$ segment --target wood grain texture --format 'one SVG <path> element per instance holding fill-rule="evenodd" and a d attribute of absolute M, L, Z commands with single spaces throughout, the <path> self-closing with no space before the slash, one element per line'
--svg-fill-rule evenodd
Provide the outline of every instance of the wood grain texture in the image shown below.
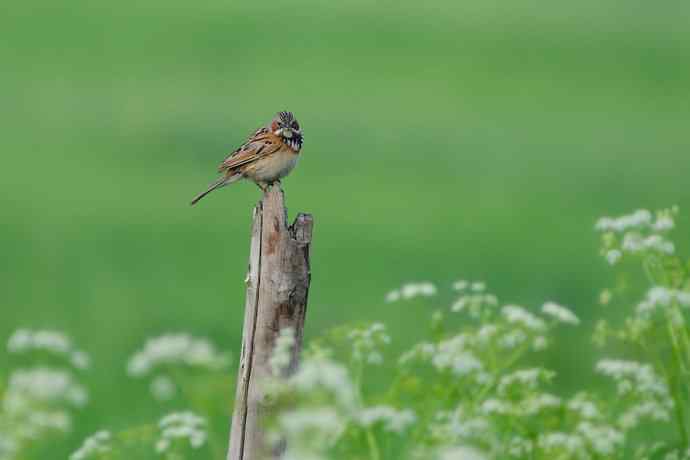
<path fill-rule="evenodd" d="M 302 342 L 309 286 L 311 277 L 309 250 L 312 237 L 313 219 L 309 214 L 298 214 L 293 224 L 288 226 L 283 192 L 279 186 L 271 186 L 254 209 L 248 272 L 242 346 L 227 460 L 261 460 L 279 457 L 278 452 L 272 452 L 265 446 L 261 424 L 266 412 L 260 381 L 270 375 L 269 359 L 276 339 L 284 327 L 294 328 L 296 341 L 291 363 L 287 370 L 288 374 L 296 369 Z"/>

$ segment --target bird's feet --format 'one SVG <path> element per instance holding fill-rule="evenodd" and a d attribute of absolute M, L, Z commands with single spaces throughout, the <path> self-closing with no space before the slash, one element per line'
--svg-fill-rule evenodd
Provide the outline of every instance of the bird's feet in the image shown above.
<path fill-rule="evenodd" d="M 256 183 L 259 188 L 265 193 L 273 186 L 276 185 L 281 186 L 281 180 L 277 180 L 269 183 L 263 182 L 258 182 Z"/>

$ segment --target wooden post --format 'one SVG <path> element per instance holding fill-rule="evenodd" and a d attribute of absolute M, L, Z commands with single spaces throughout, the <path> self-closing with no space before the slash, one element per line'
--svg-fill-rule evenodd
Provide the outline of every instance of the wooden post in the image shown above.
<path fill-rule="evenodd" d="M 260 383 L 263 378 L 270 375 L 269 359 L 280 331 L 287 326 L 293 328 L 296 340 L 289 372 L 295 371 L 302 342 L 310 275 L 309 247 L 311 242 L 313 222 L 311 215 L 299 213 L 291 227 L 287 225 L 287 212 L 282 189 L 277 185 L 269 188 L 254 209 L 248 272 L 242 346 L 227 460 L 262 460 L 277 456 L 264 444 L 262 423 L 265 410 Z"/>

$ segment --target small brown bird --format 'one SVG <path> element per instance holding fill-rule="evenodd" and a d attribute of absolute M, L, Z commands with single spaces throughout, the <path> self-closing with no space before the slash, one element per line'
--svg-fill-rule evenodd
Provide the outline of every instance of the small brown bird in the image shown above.
<path fill-rule="evenodd" d="M 282 111 L 276 114 L 270 124 L 257 130 L 243 145 L 225 158 L 217 170 L 224 175 L 211 184 L 208 189 L 195 197 L 192 201 L 192 205 L 211 192 L 244 178 L 252 179 L 264 192 L 268 186 L 289 174 L 296 165 L 303 142 L 303 137 L 299 124 L 291 112 Z"/>

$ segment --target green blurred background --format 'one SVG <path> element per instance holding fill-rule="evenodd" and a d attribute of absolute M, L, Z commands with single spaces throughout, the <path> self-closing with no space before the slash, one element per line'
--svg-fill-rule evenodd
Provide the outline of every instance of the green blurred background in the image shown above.
<path fill-rule="evenodd" d="M 457 278 L 483 279 L 501 299 L 534 307 L 553 299 L 571 307 L 586 321 L 578 330 L 566 331 L 545 364 L 558 368 L 563 387 L 581 385 L 578 375 L 591 367 L 589 340 L 592 320 L 603 313 L 596 304 L 597 293 L 611 281 L 610 271 L 599 258 L 593 224 L 598 216 L 678 204 L 684 209 L 690 198 L 690 2 L 596 1 L 567 2 L 433 1 L 328 2 L 316 0 L 256 2 L 154 0 L 146 1 L 4 2 L 0 19 L 0 151 L 3 155 L 0 170 L 0 339 L 19 326 L 64 329 L 93 354 L 92 403 L 79 434 L 149 419 L 159 412 L 142 384 L 126 378 L 123 363 L 146 337 L 170 331 L 188 331 L 211 338 L 238 356 L 251 212 L 260 195 L 256 186 L 246 182 L 215 193 L 191 209 L 188 201 L 214 178 L 217 163 L 278 110 L 293 110 L 306 133 L 302 161 L 284 184 L 291 217 L 299 210 L 314 213 L 313 275 L 307 327 L 309 337 L 344 322 L 384 320 L 401 348 L 424 334 L 430 307 L 422 302 L 384 304 L 384 293 L 409 280 L 431 280 L 442 288 L 436 307 L 451 302 L 450 283 Z M 681 251 L 689 247 L 687 211 L 676 234 Z M 0 369 L 6 369 L 7 357 L 0 353 Z"/>

